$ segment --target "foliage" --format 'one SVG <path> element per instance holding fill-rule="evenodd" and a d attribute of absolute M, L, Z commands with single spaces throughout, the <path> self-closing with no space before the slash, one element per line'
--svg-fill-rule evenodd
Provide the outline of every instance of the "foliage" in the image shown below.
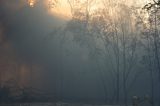
<path fill-rule="evenodd" d="M 146 11 L 152 10 L 153 10 L 153 9 L 157 11 L 159 8 L 160 10 L 160 0 L 155 1 L 157 0 L 152 0 L 154 1 L 147 4 L 142 8 L 148 10 Z"/>

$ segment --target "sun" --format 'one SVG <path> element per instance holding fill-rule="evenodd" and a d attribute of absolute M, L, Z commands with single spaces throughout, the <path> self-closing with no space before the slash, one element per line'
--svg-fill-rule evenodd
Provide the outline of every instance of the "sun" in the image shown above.
<path fill-rule="evenodd" d="M 35 3 L 36 5 L 36 0 L 28 0 L 28 3 L 30 7 L 34 7 Z"/>

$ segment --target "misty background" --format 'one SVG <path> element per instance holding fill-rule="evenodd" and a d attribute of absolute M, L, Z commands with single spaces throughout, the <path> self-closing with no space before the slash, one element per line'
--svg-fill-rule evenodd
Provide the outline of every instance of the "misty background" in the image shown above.
<path fill-rule="evenodd" d="M 11 95 L 20 95 L 19 89 L 30 89 L 32 88 L 51 96 L 53 101 L 78 102 L 90 103 L 115 104 L 131 104 L 134 95 L 141 98 L 139 99 L 147 98 L 147 101 L 157 104 L 159 100 L 159 55 L 159 12 L 155 15 L 144 10 L 142 5 L 137 5 L 141 2 L 134 2 L 110 1 L 103 2 L 104 7 L 102 6 L 94 11 L 90 11 L 89 8 L 95 4 L 94 0 L 90 0 L 90 2 L 81 1 L 73 3 L 72 0 L 69 2 L 72 12 L 72 17 L 69 19 L 48 13 L 48 8 L 44 5 L 43 1 L 39 1 L 34 7 L 30 7 L 25 1 L 17 0 L 0 0 L 0 84 L 1 88 L 8 87 L 14 89 Z"/>

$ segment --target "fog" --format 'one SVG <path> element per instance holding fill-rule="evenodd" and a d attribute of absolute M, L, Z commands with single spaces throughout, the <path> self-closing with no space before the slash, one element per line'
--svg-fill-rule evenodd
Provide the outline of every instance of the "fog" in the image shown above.
<path fill-rule="evenodd" d="M 30 7 L 25 1 L 19 0 L 1 0 L 0 3 L 0 83 L 2 96 L 0 96 L 0 101 L 3 102 L 7 101 L 26 102 L 36 92 L 40 92 L 34 97 L 35 101 L 42 102 L 46 102 L 48 101 L 57 102 L 99 104 L 125 104 L 126 106 L 132 104 L 134 97 L 138 98 L 137 103 L 142 105 L 146 105 L 158 106 L 159 96 L 159 73 L 160 69 L 159 58 L 159 12 L 157 12 L 157 20 L 151 12 L 148 16 L 148 12 L 142 9 L 141 2 L 133 3 L 131 1 L 126 3 L 113 1 L 108 2 L 104 2 L 105 8 L 100 8 L 94 11 L 86 10 L 85 5 L 78 1 L 78 5 L 70 4 L 71 8 L 73 12 L 71 18 L 63 17 L 59 15 L 50 14 L 50 13 L 44 2 L 40 0 L 34 7 Z M 3 88 L 9 88 L 10 94 L 3 94 Z M 27 99 L 22 96 L 25 91 L 27 92 Z M 11 95 L 12 99 L 7 98 L 5 95 Z M 88 4 L 87 10 L 92 5 Z M 18 95 L 21 99 L 17 99 Z M 148 19 L 151 19 L 150 24 Z"/>

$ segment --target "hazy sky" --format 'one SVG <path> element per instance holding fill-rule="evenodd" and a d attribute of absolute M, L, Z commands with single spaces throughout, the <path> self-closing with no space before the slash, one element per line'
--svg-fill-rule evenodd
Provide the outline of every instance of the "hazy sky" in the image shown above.
<path fill-rule="evenodd" d="M 58 96 L 62 90 L 60 88 L 61 80 L 64 80 L 64 86 L 63 90 L 64 96 L 72 97 L 76 97 L 77 95 L 81 98 L 86 97 L 84 98 L 100 99 L 104 98 L 104 92 L 103 85 L 101 79 L 102 76 L 99 75 L 97 71 L 98 69 L 93 61 L 88 59 L 89 51 L 86 47 L 82 47 L 78 44 L 67 38 L 66 42 L 58 42 L 60 36 L 61 38 L 63 33 L 63 29 L 70 16 L 70 10 L 69 6 L 65 0 L 61 0 L 60 4 L 58 4 L 58 7 L 52 8 L 50 11 L 47 4 L 47 0 L 38 0 L 34 7 L 30 7 L 25 0 L 0 0 L 0 45 L 0 50 L 4 52 L 3 54 L 1 51 L 0 56 L 2 57 L 6 57 L 2 60 L 8 60 L 4 62 L 0 60 L 1 62 L 6 63 L 11 60 L 15 62 L 20 61 L 22 65 L 21 71 L 27 70 L 31 70 L 28 68 L 31 63 L 36 64 L 36 65 L 33 69 L 41 71 L 35 71 L 34 74 L 37 74 L 36 84 L 38 84 L 43 87 L 50 91 L 54 91 Z M 142 5 L 145 0 L 139 0 L 135 4 L 135 0 L 119 0 L 119 2 L 126 1 L 131 3 L 128 4 L 133 4 Z M 59 33 L 57 38 L 52 37 L 55 33 Z M 61 43 L 64 43 L 65 50 L 60 49 L 62 47 Z M 105 75 L 106 80 L 110 78 L 109 74 L 107 78 Z M 84 37 L 85 41 L 83 42 L 88 42 Z M 24 76 L 27 74 L 22 72 Z M 67 52 L 67 49 L 72 50 Z M 97 6 L 95 4 L 94 10 Z M 74 28 L 71 30 L 77 30 Z M 104 69 L 108 71 L 110 69 Z M 70 32 L 68 32 L 69 37 Z"/>

